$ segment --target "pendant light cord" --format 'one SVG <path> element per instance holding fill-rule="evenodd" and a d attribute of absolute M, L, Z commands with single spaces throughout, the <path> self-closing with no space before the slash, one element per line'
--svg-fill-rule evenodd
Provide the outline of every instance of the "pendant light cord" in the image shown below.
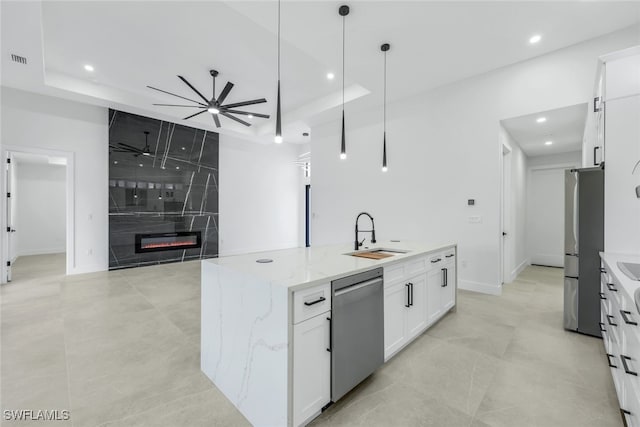
<path fill-rule="evenodd" d="M 281 2 L 282 1 L 278 0 L 278 18 L 277 39 L 278 39 L 277 50 L 278 61 L 277 68 L 278 80 L 280 80 L 280 60 L 281 52 L 280 54 L 281 48 Z"/>
<path fill-rule="evenodd" d="M 383 99 L 383 130 L 386 134 L 386 108 L 387 86 L 387 51 L 385 51 L 384 54 L 384 68 Z"/>
<path fill-rule="evenodd" d="M 342 86 L 342 104 L 343 110 L 344 112 L 345 96 L 344 98 L 345 90 L 345 16 L 343 16 L 342 31 Z"/>

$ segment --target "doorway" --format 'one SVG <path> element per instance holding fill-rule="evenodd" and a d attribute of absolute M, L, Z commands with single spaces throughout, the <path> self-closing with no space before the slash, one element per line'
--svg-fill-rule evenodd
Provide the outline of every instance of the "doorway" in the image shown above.
<path fill-rule="evenodd" d="M 3 230 L 5 237 L 2 251 L 4 255 L 2 278 L 1 282 L 13 282 L 65 274 L 68 270 L 71 260 L 67 255 L 72 244 L 70 225 L 70 194 L 73 163 L 68 160 L 73 158 L 67 153 L 47 152 L 35 150 L 8 150 L 4 152 L 6 169 L 5 179 L 6 193 L 3 220 Z"/>

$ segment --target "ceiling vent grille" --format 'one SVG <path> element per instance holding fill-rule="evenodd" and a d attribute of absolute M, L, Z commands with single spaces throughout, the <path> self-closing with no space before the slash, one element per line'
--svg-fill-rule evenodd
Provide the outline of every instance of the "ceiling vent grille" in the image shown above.
<path fill-rule="evenodd" d="M 27 58 L 19 55 L 13 54 L 11 54 L 11 57 L 12 61 L 18 63 L 27 65 Z"/>

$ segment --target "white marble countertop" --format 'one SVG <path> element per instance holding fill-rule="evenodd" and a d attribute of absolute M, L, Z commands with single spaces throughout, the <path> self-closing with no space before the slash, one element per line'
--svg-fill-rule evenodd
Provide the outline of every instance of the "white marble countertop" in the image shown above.
<path fill-rule="evenodd" d="M 324 246 L 305 248 L 295 248 L 238 255 L 203 260 L 203 262 L 216 264 L 222 267 L 231 268 L 267 281 L 274 285 L 285 287 L 291 290 L 305 288 L 370 269 L 387 265 L 413 257 L 457 246 L 451 242 L 435 244 L 409 241 L 394 242 L 386 241 L 378 241 L 375 245 L 365 246 L 360 250 L 383 248 L 405 250 L 409 252 L 378 260 L 369 259 L 345 255 L 355 251 L 352 244 Z M 273 259 L 271 263 L 262 264 L 255 261 L 262 258 Z"/>
<path fill-rule="evenodd" d="M 635 281 L 630 278 L 618 267 L 617 263 L 621 262 L 640 263 L 640 256 L 636 255 L 620 254 L 604 252 L 600 252 L 600 256 L 608 265 L 611 271 L 610 271 L 621 283 L 623 290 L 628 298 L 632 301 L 634 301 L 634 294 L 636 289 L 640 288 L 640 281 Z"/>

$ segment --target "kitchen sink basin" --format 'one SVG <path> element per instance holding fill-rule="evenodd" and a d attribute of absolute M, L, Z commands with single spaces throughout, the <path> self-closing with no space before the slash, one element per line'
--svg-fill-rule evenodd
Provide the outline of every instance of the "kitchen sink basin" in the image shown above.
<path fill-rule="evenodd" d="M 635 263 L 617 262 L 618 266 L 625 275 L 631 279 L 636 281 L 640 281 L 640 264 Z"/>
<path fill-rule="evenodd" d="M 382 259 L 394 256 L 400 254 L 405 254 L 411 251 L 400 249 L 376 248 L 375 249 L 365 250 L 361 250 L 348 253 L 344 254 L 345 255 L 364 258 L 373 259 Z"/>

